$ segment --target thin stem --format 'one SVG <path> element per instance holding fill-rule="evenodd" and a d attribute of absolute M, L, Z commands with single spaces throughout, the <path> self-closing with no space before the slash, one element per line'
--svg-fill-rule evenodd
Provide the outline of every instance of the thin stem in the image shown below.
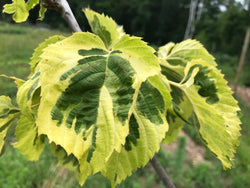
<path fill-rule="evenodd" d="M 158 160 L 157 155 L 156 157 L 156 153 L 153 158 L 150 160 L 152 161 L 150 161 L 155 170 L 161 179 L 164 184 L 167 188 L 175 188 L 175 186 L 170 179 L 165 170 Z"/>
<path fill-rule="evenodd" d="M 181 87 L 181 84 L 179 84 L 175 82 L 169 80 L 169 82 L 168 80 L 169 84 L 179 88 Z"/>
<path fill-rule="evenodd" d="M 40 103 L 36 104 L 35 104 L 31 106 L 32 109 L 38 107 L 39 107 Z"/>
<path fill-rule="evenodd" d="M 82 31 L 79 26 L 79 25 L 76 20 L 74 15 L 67 1 L 68 0 L 42 0 L 42 4 L 45 8 L 55 10 L 60 13 L 62 14 L 62 16 L 68 24 L 74 33 L 75 32 L 82 32 Z"/>

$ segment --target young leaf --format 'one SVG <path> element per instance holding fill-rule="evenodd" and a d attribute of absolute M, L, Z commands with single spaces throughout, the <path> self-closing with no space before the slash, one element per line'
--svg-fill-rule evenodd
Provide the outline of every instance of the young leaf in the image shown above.
<path fill-rule="evenodd" d="M 184 116 L 179 117 L 170 113 L 168 118 L 170 125 L 170 130 L 167 134 L 167 136 L 172 133 L 175 135 L 185 122 L 183 120 L 187 119 L 193 113 L 192 118 L 193 122 L 197 127 L 202 137 L 211 151 L 215 153 L 222 162 L 225 168 L 229 168 L 231 166 L 230 162 L 233 158 L 238 141 L 240 126 L 239 127 L 240 121 L 236 114 L 239 110 L 236 101 L 232 98 L 232 93 L 226 82 L 220 72 L 215 68 L 216 64 L 213 58 L 199 42 L 192 40 L 187 40 L 173 46 L 172 43 L 160 48 L 158 54 L 161 64 L 162 72 L 170 81 L 172 92 L 173 100 L 180 110 L 185 111 Z M 172 138 L 165 137 L 167 142 L 171 142 Z"/>
<path fill-rule="evenodd" d="M 163 49 L 161 49 L 165 47 L 161 47 L 159 50 L 159 51 L 161 54 L 165 54 L 163 57 L 165 56 L 169 64 L 175 65 L 175 60 L 179 60 L 183 63 L 178 62 L 177 64 L 185 64 L 190 61 L 196 59 L 202 59 L 210 64 L 214 66 L 216 66 L 216 64 L 214 60 L 214 57 L 208 53 L 201 43 L 195 40 L 188 39 L 180 43 L 178 43 L 174 46 L 170 43 L 171 44 L 169 48 L 171 48 L 169 50 Z"/>
<path fill-rule="evenodd" d="M 8 97 L 4 96 L 0 96 L 0 153 L 3 147 L 5 138 L 7 134 L 8 130 L 13 123 L 14 123 L 16 118 L 18 117 L 19 113 L 19 109 L 14 106 L 11 102 L 11 99 Z"/>
<path fill-rule="evenodd" d="M 13 16 L 13 20 L 18 23 L 26 21 L 29 15 L 29 11 L 36 6 L 39 2 L 39 0 L 29 0 L 26 4 L 25 0 L 12 0 L 12 2 L 13 3 L 4 5 L 3 13 L 14 14 Z"/>
<path fill-rule="evenodd" d="M 39 0 L 29 0 L 27 3 L 27 9 L 30 10 L 36 6 L 39 2 Z"/>
<path fill-rule="evenodd" d="M 177 44 L 171 42 L 159 48 L 158 55 L 160 61 L 162 72 L 167 78 L 175 83 L 180 83 L 183 79 L 185 75 L 184 71 L 186 67 L 190 60 L 202 59 L 212 65 L 216 66 L 214 59 L 201 44 L 197 41 L 189 39 Z M 192 114 L 192 107 L 190 103 L 185 95 L 182 90 L 172 84 L 171 85 L 171 94 L 173 98 L 173 107 L 167 115 L 167 118 L 170 126 L 169 130 L 166 135 L 165 142 L 169 144 L 176 139 L 180 130 L 186 122 L 187 123 Z"/>
<path fill-rule="evenodd" d="M 210 64 L 214 66 L 216 66 L 216 64 L 214 60 L 214 57 L 210 55 L 207 51 L 198 41 L 189 39 L 175 45 L 173 44 L 175 43 L 169 43 L 164 46 L 159 48 L 158 55 L 162 69 L 163 74 L 170 80 L 179 83 L 182 79 L 184 76 L 184 70 L 188 62 L 195 59 L 202 59 Z"/>
<path fill-rule="evenodd" d="M 13 16 L 13 20 L 18 23 L 18 22 L 22 22 L 26 21 L 29 15 L 29 10 L 27 8 L 26 4 L 24 0 L 12 0 L 12 2 L 13 3 L 4 5 L 3 13 L 14 14 Z"/>
<path fill-rule="evenodd" d="M 159 47 L 159 49 L 157 53 L 158 57 L 164 59 L 166 59 L 170 53 L 172 49 L 175 45 L 175 43 L 171 42 L 170 42 L 165 45 L 161 47 Z"/>
<path fill-rule="evenodd" d="M 13 144 L 15 148 L 16 148 L 20 151 L 19 152 L 26 156 L 27 159 L 31 161 L 36 161 L 38 160 L 40 155 L 43 150 L 44 146 L 44 141 L 43 136 L 38 136 L 37 129 L 36 124 L 35 126 L 35 121 L 26 117 L 27 116 L 21 116 L 20 120 L 18 122 L 15 133 L 17 141 L 17 142 Z"/>
<path fill-rule="evenodd" d="M 92 32 L 99 36 L 102 39 L 108 49 L 118 38 L 120 33 L 117 27 L 117 25 L 113 19 L 107 16 L 101 15 L 89 9 L 84 9 L 84 12 L 86 16 L 91 27 Z"/>
<path fill-rule="evenodd" d="M 42 4 L 42 0 L 40 3 L 39 17 L 39 18 L 37 19 L 42 21 L 44 18 L 45 14 L 47 10 Z"/>
<path fill-rule="evenodd" d="M 214 153 L 215 153 L 222 163 L 225 168 L 231 168 L 231 160 L 233 159 L 236 148 L 239 144 L 238 138 L 240 135 L 240 121 L 236 113 L 240 110 L 235 100 L 232 96 L 232 92 L 231 91 L 219 70 L 218 70 L 212 65 L 202 60 L 194 60 L 189 62 L 185 70 L 185 77 L 181 83 L 180 89 L 184 92 L 193 108 L 193 119 L 194 123 L 198 129 L 201 136 L 204 140 L 208 148 Z"/>

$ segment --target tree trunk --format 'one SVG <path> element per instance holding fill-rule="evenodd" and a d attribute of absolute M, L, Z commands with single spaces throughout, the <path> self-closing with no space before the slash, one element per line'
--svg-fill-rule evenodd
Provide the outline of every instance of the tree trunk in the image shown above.
<path fill-rule="evenodd" d="M 191 0 L 190 4 L 189 15 L 188 21 L 185 32 L 184 36 L 184 40 L 189 39 L 187 38 L 192 38 L 193 32 L 194 34 L 195 26 L 195 20 L 196 12 L 198 4 L 198 0 Z"/>
<path fill-rule="evenodd" d="M 239 83 L 240 78 L 244 63 L 246 54 L 248 48 L 250 36 L 250 28 L 248 28 L 246 34 L 244 42 L 242 49 L 242 50 L 239 63 L 237 72 L 235 80 L 234 87 L 233 89 L 236 94 L 237 92 L 237 87 Z"/>

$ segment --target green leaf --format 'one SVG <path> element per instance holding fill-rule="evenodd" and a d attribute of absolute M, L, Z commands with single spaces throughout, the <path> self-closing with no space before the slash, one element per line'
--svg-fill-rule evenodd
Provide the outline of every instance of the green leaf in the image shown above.
<path fill-rule="evenodd" d="M 194 60 L 189 62 L 185 70 L 185 76 L 179 88 L 184 92 L 193 108 L 193 121 L 205 143 L 210 150 L 217 155 L 225 168 L 230 168 L 232 160 L 236 151 L 236 148 L 239 144 L 238 138 L 240 135 L 240 121 L 237 115 L 239 110 L 237 103 L 233 97 L 231 89 L 227 86 L 227 82 L 223 79 L 223 75 L 212 65 L 202 60 Z"/>
<path fill-rule="evenodd" d="M 168 120 L 170 128 L 166 136 L 166 142 L 169 143 L 176 137 L 178 132 L 192 114 L 192 123 L 195 124 L 201 136 L 210 150 L 215 153 L 222 162 L 225 168 L 229 168 L 231 165 L 230 163 L 234 155 L 236 146 L 238 146 L 238 141 L 240 126 L 239 127 L 240 121 L 236 114 L 239 110 L 236 101 L 232 98 L 232 93 L 226 82 L 220 72 L 215 68 L 216 66 L 214 59 L 199 42 L 192 40 L 187 40 L 173 46 L 173 42 L 160 48 L 158 54 L 160 61 L 163 74 L 170 80 L 174 105 L 171 113 L 168 113 Z M 177 108 L 174 110 L 175 104 Z"/>
<path fill-rule="evenodd" d="M 16 148 L 20 151 L 19 152 L 26 156 L 27 159 L 32 161 L 36 161 L 38 160 L 40 155 L 43 150 L 44 146 L 44 141 L 43 136 L 38 136 L 37 128 L 35 124 L 35 121 L 26 117 L 27 116 L 21 116 L 20 120 L 18 122 L 15 133 L 17 142 L 13 144 L 15 148 Z"/>
<path fill-rule="evenodd" d="M 161 91 L 155 91 L 154 87 L 146 84 L 149 77 L 161 74 L 157 58 L 154 55 L 154 50 L 138 38 L 125 35 L 119 40 L 115 42 L 112 49 L 107 50 L 103 42 L 98 36 L 88 33 L 76 33 L 70 37 L 56 43 L 52 44 L 45 48 L 40 56 L 41 60 L 37 65 L 37 69 L 41 74 L 38 81 L 41 85 L 41 101 L 38 111 L 37 124 L 39 134 L 45 134 L 51 142 L 61 146 L 69 155 L 73 154 L 80 162 L 81 168 L 84 168 L 84 176 L 86 177 L 99 171 L 104 168 L 106 162 L 114 151 L 120 152 L 126 140 L 129 130 L 129 119 L 132 114 L 133 108 L 136 104 L 139 111 L 154 124 L 162 124 L 164 120 L 161 119 L 166 110 L 165 99 L 159 100 L 157 98 L 161 97 Z M 161 113 L 156 108 L 152 108 L 156 111 L 150 110 L 150 106 L 158 102 L 161 107 Z M 142 104 L 145 97 L 148 98 L 149 103 Z M 147 96 L 148 92 L 152 92 L 153 97 Z M 137 100 L 142 102 L 137 104 Z M 83 167 L 88 165 L 88 169 Z"/>
<path fill-rule="evenodd" d="M 162 74 L 166 76 L 172 83 L 170 83 L 171 87 L 171 94 L 173 98 L 173 108 L 170 109 L 168 115 L 167 113 L 167 117 L 169 124 L 169 131 L 167 132 L 165 142 L 169 144 L 177 138 L 178 133 L 186 122 L 188 124 L 188 120 L 192 114 L 192 107 L 190 103 L 185 95 L 182 90 L 172 84 L 173 83 L 180 83 L 184 79 L 185 75 L 185 68 L 189 62 L 189 61 L 197 59 L 201 59 L 213 66 L 216 66 L 214 59 L 201 44 L 197 41 L 188 39 L 180 43 L 175 44 L 171 42 L 159 48 L 158 52 L 158 56 L 160 61 Z"/>
<path fill-rule="evenodd" d="M 160 144 L 165 136 L 165 134 L 168 129 L 167 122 L 157 126 L 155 125 L 144 117 L 139 115 L 135 112 L 131 118 L 133 122 L 137 123 L 139 127 L 138 132 L 139 130 L 139 139 L 136 140 L 136 145 L 131 144 L 131 148 L 128 152 L 125 147 L 119 152 L 114 152 L 106 164 L 106 167 L 102 170 L 102 174 L 106 177 L 111 180 L 113 187 L 118 184 L 128 176 L 132 175 L 132 170 L 145 166 L 154 155 L 160 148 Z"/>
<path fill-rule="evenodd" d="M 58 161 L 57 165 L 68 169 L 69 170 L 74 172 L 77 178 L 78 177 L 79 179 L 79 163 L 78 161 L 73 154 L 69 155 L 67 155 L 66 151 L 60 146 L 52 142 L 51 144 L 50 142 L 50 148 L 52 153 L 58 160 Z"/>
<path fill-rule="evenodd" d="M 126 34 L 123 28 L 123 26 L 117 25 L 117 31 L 119 36 L 117 37 L 120 38 L 124 35 Z"/>
<path fill-rule="evenodd" d="M 180 43 L 177 43 L 174 47 L 172 42 L 171 44 L 170 42 L 170 49 L 167 50 L 161 49 L 165 47 L 163 47 L 159 49 L 163 57 L 163 59 L 165 55 L 167 62 L 173 65 L 180 64 L 185 64 L 190 61 L 196 59 L 202 59 L 210 64 L 214 66 L 216 66 L 216 64 L 214 60 L 214 57 L 208 53 L 201 43 L 195 40 L 188 39 Z M 181 62 L 182 63 L 178 62 L 178 63 L 174 60 L 180 60 Z M 168 43 L 167 46 L 169 45 Z M 165 54 L 164 52 L 165 50 Z"/>
<path fill-rule="evenodd" d="M 210 55 L 204 47 L 198 41 L 189 39 L 179 43 L 175 44 L 171 42 L 159 48 L 158 55 L 162 69 L 164 75 L 170 80 L 179 83 L 182 79 L 184 76 L 184 70 L 188 62 L 195 59 L 202 59 L 210 64 L 214 66 L 216 66 L 216 64 L 214 60 L 214 57 Z"/>
<path fill-rule="evenodd" d="M 30 64 L 31 71 L 30 76 L 34 74 L 35 70 L 36 67 L 40 60 L 41 60 L 39 56 L 43 53 L 43 49 L 50 45 L 51 44 L 55 43 L 64 39 L 65 38 L 64 36 L 56 35 L 54 36 L 53 36 L 47 39 L 43 42 L 39 44 L 39 45 L 35 50 L 32 56 L 31 60 L 29 64 Z"/>
<path fill-rule="evenodd" d="M 157 53 L 158 53 L 158 57 L 161 58 L 166 59 L 170 53 L 172 49 L 175 45 L 175 43 L 171 42 L 170 42 L 165 45 L 161 47 L 159 47 L 159 49 Z"/>
<path fill-rule="evenodd" d="M 41 87 L 39 79 L 40 77 L 40 72 L 36 72 L 33 76 L 18 88 L 17 97 L 17 103 L 23 115 L 27 116 L 29 119 L 33 119 L 36 117 L 38 108 L 40 103 L 40 97 Z"/>
<path fill-rule="evenodd" d="M 140 89 L 138 98 L 142 98 L 137 100 L 137 104 L 133 109 L 133 113 L 130 119 L 129 126 L 129 133 L 126 138 L 126 142 L 124 146 L 120 152 L 114 152 L 107 162 L 104 169 L 102 170 L 102 174 L 110 180 L 113 187 L 118 184 L 128 176 L 132 174 L 132 170 L 134 170 L 140 167 L 145 166 L 154 155 L 160 148 L 160 144 L 165 135 L 168 130 L 168 124 L 165 117 L 167 109 L 171 106 L 171 97 L 169 93 L 168 85 L 164 84 L 168 82 L 161 76 L 155 76 L 149 78 Z M 85 170 L 81 168 L 82 172 Z"/>
<path fill-rule="evenodd" d="M 22 22 L 26 21 L 29 15 L 29 11 L 24 0 L 12 0 L 12 4 L 8 4 L 4 5 L 3 13 L 14 14 L 13 16 L 13 20 L 18 23 L 21 22 Z"/>
<path fill-rule="evenodd" d="M 14 106 L 11 102 L 11 99 L 8 97 L 4 96 L 0 96 L 0 118 L 2 118 L 6 117 L 10 114 L 15 114 L 13 113 L 19 112 L 19 109 Z"/>
<path fill-rule="evenodd" d="M 4 96 L 0 96 L 0 153 L 3 147 L 5 138 L 7 134 L 8 130 L 13 123 L 14 123 L 16 118 L 18 117 L 19 113 L 19 109 L 14 106 L 11 102 L 11 99 L 8 97 Z"/>
<path fill-rule="evenodd" d="M 167 114 L 167 120 L 169 124 L 169 129 L 164 140 L 165 143 L 170 144 L 177 139 L 179 131 L 181 130 L 186 123 L 190 124 L 189 119 L 191 117 L 192 113 L 192 107 L 190 103 L 185 95 L 182 91 L 177 88 L 173 86 L 170 87 L 173 88 L 171 92 L 171 95 L 173 99 L 172 104 L 172 108 L 170 109 L 169 110 Z"/>
<path fill-rule="evenodd" d="M 27 5 L 27 9 L 30 10 L 36 6 L 39 2 L 39 0 L 28 0 Z"/>
<path fill-rule="evenodd" d="M 44 18 L 45 14 L 47 10 L 42 4 L 41 2 L 40 5 L 39 16 L 38 20 L 42 21 Z"/>
<path fill-rule="evenodd" d="M 91 27 L 92 32 L 99 36 L 102 39 L 108 49 L 118 38 L 120 33 L 122 33 L 119 28 L 119 30 L 118 31 L 117 25 L 113 19 L 103 14 L 101 15 L 89 9 L 84 9 L 84 12 L 86 16 Z"/>
<path fill-rule="evenodd" d="M 39 0 L 29 0 L 27 3 L 23 0 L 12 0 L 12 3 L 10 4 L 5 4 L 4 6 L 3 13 L 14 14 L 13 16 L 13 20 L 18 23 L 26 21 L 29 15 L 29 11 L 35 7 L 39 2 Z"/>
<path fill-rule="evenodd" d="M 31 59 L 30 65 L 31 69 L 30 79 L 25 82 L 22 86 L 19 87 L 17 95 L 17 102 L 21 110 L 22 114 L 32 119 L 37 115 L 37 111 L 40 104 L 40 97 L 41 99 L 40 92 L 41 92 L 40 75 L 39 68 L 36 70 L 37 65 L 41 60 L 40 56 L 43 52 L 44 49 L 50 45 L 55 43 L 64 39 L 66 37 L 60 36 L 53 36 L 41 43 L 38 48 L 36 48 Z"/>
<path fill-rule="evenodd" d="M 131 66 L 137 71 L 138 79 L 144 81 L 149 77 L 160 73 L 160 67 L 158 61 L 158 59 L 152 54 L 155 52 L 152 47 L 147 46 L 145 42 L 141 41 L 140 38 L 136 37 L 130 37 L 127 35 L 123 35 L 121 39 L 114 44 L 113 49 L 115 51 L 120 51 L 124 53 L 118 54 L 125 59 L 127 59 L 131 62 Z"/>

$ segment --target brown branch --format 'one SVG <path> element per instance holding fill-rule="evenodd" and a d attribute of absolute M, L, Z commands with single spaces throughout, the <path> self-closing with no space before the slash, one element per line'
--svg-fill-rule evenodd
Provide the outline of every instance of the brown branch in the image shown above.
<path fill-rule="evenodd" d="M 156 153 L 153 158 L 150 160 L 152 161 L 150 161 L 155 170 L 161 179 L 164 184 L 167 188 L 175 188 L 175 186 L 170 179 L 165 170 L 158 160 L 157 155 L 156 157 Z"/>
<path fill-rule="evenodd" d="M 54 10 L 60 13 L 61 13 L 62 17 L 64 18 L 74 33 L 75 32 L 82 32 L 82 31 L 79 26 L 71 9 L 67 1 L 68 0 L 42 0 L 42 4 L 45 8 Z"/>
<path fill-rule="evenodd" d="M 246 33 L 243 46 L 242 45 L 242 50 L 239 63 L 236 76 L 234 85 L 233 90 L 237 95 L 237 89 L 239 82 L 242 71 L 244 64 L 245 59 L 248 48 L 250 37 L 250 27 L 249 27 L 246 32 Z"/>

